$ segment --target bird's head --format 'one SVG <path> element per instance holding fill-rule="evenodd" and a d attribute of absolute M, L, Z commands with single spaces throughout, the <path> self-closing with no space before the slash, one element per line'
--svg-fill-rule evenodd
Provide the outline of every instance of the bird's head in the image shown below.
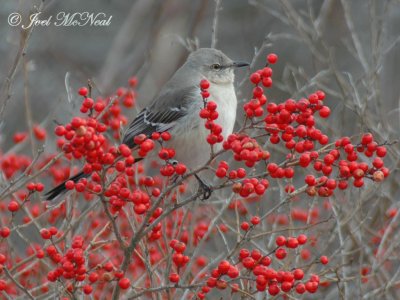
<path fill-rule="evenodd" d="M 226 84 L 234 82 L 234 69 L 240 67 L 248 66 L 250 64 L 243 62 L 236 62 L 232 60 L 222 52 L 218 50 L 209 48 L 200 48 L 188 56 L 187 64 L 199 71 L 203 77 L 204 77 L 212 83 L 219 84 Z"/>

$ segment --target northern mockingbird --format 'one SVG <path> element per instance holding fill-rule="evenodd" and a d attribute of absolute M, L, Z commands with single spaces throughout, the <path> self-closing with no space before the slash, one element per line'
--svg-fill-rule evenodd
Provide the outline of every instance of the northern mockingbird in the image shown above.
<path fill-rule="evenodd" d="M 248 66 L 248 63 L 233 61 L 218 49 L 202 48 L 191 53 L 184 64 L 178 69 L 169 81 L 165 84 L 149 106 L 143 109 L 132 122 L 124 134 L 123 143 L 131 148 L 135 147 L 134 137 L 140 134 L 150 136 L 154 132 L 162 132 L 169 131 L 173 137 L 166 143 L 166 147 L 174 148 L 176 152 L 175 159 L 185 164 L 190 170 L 205 164 L 210 157 L 210 147 L 206 141 L 208 132 L 204 125 L 204 121 L 199 116 L 200 110 L 204 107 L 203 100 L 200 93 L 199 84 L 202 79 L 207 79 L 210 83 L 209 91 L 210 95 L 209 99 L 217 103 L 219 116 L 216 122 L 224 128 L 222 134 L 225 138 L 232 133 L 236 117 L 237 101 L 234 86 L 234 68 Z M 63 183 L 46 193 L 46 200 L 52 200 L 65 190 L 65 183 Z M 75 182 L 88 175 L 82 172 L 69 179 Z M 222 144 L 216 144 L 214 150 L 221 150 Z"/>

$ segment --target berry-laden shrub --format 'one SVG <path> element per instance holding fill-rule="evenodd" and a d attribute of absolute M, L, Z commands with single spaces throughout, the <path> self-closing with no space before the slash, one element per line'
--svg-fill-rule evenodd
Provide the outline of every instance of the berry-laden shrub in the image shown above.
<path fill-rule="evenodd" d="M 218 119 L 218 107 L 209 94 L 210 82 L 204 80 L 199 83 L 199 91 L 205 104 L 198 117 L 202 119 L 209 135 L 203 142 L 209 144 L 212 158 L 206 167 L 214 172 L 215 177 L 209 187 L 210 199 L 200 201 L 204 189 L 193 193 L 192 180 L 196 172 L 187 168 L 185 163 L 174 159 L 175 149 L 167 148 L 164 142 L 173 138 L 169 132 L 157 132 L 147 136 L 143 134 L 134 137 L 132 149 L 121 143 L 121 132 L 128 124 L 127 109 L 135 106 L 137 79 L 129 79 L 129 88 L 120 88 L 111 97 L 93 99 L 88 88 L 82 86 L 77 93 L 82 97 L 81 111 L 68 122 L 54 127 L 58 151 L 32 157 L 13 152 L 6 152 L 0 156 L 0 168 L 6 182 L 1 189 L 0 291 L 5 297 L 27 299 L 59 297 L 63 299 L 75 299 L 90 295 L 95 299 L 149 299 L 158 297 L 168 299 L 217 299 L 222 296 L 255 299 L 257 294 L 274 296 L 281 295 L 286 299 L 315 295 L 319 299 L 345 281 L 358 280 L 368 288 L 376 288 L 380 281 L 369 282 L 377 265 L 367 261 L 361 269 L 353 270 L 345 246 L 348 240 L 360 241 L 360 247 L 367 247 L 381 260 L 378 267 L 391 268 L 390 257 L 385 255 L 385 245 L 393 230 L 391 220 L 397 217 L 397 209 L 387 211 L 385 223 L 374 220 L 377 226 L 369 242 L 351 232 L 350 219 L 343 220 L 341 207 L 351 202 L 354 210 L 359 209 L 356 190 L 376 188 L 391 173 L 384 163 L 389 143 L 377 140 L 369 131 L 356 136 L 335 138 L 324 131 L 323 121 L 332 114 L 326 103 L 326 94 L 319 90 L 299 99 L 288 99 L 280 103 L 269 100 L 265 92 L 273 86 L 271 66 L 279 61 L 277 54 L 268 54 L 264 68 L 255 71 L 248 77 L 253 88 L 251 96 L 243 105 L 244 121 L 238 130 L 224 139 Z M 42 191 L 64 182 L 68 193 L 61 195 L 62 200 L 52 206 L 43 201 Z M 53 135 L 36 125 L 33 138 L 43 141 Z M 77 181 L 67 180 L 80 169 L 74 166 L 77 161 L 82 163 L 84 176 Z M 25 143 L 29 138 L 26 133 L 15 133 L 14 143 Z M 159 157 L 145 168 L 143 162 Z M 221 144 L 223 149 L 214 152 L 215 144 Z"/>

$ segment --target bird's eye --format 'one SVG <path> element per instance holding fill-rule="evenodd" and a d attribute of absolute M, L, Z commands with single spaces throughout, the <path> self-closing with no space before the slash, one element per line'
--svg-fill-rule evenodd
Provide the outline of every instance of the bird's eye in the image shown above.
<path fill-rule="evenodd" d="M 213 70 L 217 70 L 217 71 L 221 69 L 221 65 L 219 64 L 214 64 L 212 65 L 211 66 L 212 71 Z"/>

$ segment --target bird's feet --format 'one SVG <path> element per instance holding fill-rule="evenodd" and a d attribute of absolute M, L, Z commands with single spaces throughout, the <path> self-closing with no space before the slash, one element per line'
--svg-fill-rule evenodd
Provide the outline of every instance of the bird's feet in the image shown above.
<path fill-rule="evenodd" d="M 196 174 L 195 173 L 195 177 L 198 181 L 199 183 L 199 189 L 202 193 L 202 197 L 200 199 L 203 201 L 209 199 L 213 191 L 211 186 L 206 183 Z"/>

